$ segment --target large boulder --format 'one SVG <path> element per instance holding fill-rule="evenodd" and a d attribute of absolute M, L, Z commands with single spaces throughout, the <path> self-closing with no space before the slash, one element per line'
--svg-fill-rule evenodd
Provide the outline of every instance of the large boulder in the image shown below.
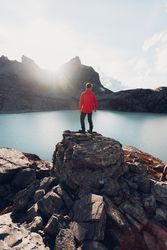
<path fill-rule="evenodd" d="M 98 195 L 93 194 L 89 194 L 84 196 L 80 199 L 76 201 L 73 207 L 72 211 L 73 217 L 73 221 L 75 221 L 79 224 L 77 228 L 76 225 L 71 225 L 72 230 L 77 239 L 80 240 L 77 236 L 78 234 L 81 235 L 81 240 L 85 239 L 98 240 L 103 240 L 104 238 L 106 223 L 106 216 L 105 212 L 104 205 L 103 197 Z"/>
<path fill-rule="evenodd" d="M 59 176 L 59 181 L 63 183 L 73 190 L 77 190 L 78 188 L 78 193 L 93 193 L 102 188 L 106 183 L 110 182 L 112 178 L 118 178 L 122 174 L 123 168 L 123 152 L 120 143 L 114 139 L 108 138 L 96 133 L 90 134 L 83 134 L 76 132 L 65 131 L 63 134 L 63 138 L 62 142 L 58 143 L 55 150 L 53 157 L 53 164 L 55 173 Z"/>

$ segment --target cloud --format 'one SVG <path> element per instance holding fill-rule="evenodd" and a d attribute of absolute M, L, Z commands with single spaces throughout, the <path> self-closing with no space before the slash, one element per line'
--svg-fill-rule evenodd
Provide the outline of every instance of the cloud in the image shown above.
<path fill-rule="evenodd" d="M 125 63 L 125 60 L 122 61 L 123 68 L 122 72 L 117 72 L 116 78 L 120 80 L 123 84 L 128 86 L 131 88 L 136 87 L 151 88 L 155 88 L 161 86 L 167 86 L 167 30 L 162 32 L 157 33 L 150 37 L 146 39 L 140 52 L 138 56 L 133 57 L 129 57 Z"/>
<path fill-rule="evenodd" d="M 11 59 L 15 59 L 20 60 L 21 56 L 24 54 L 36 61 L 39 66 L 50 69 L 55 69 L 59 66 L 75 56 L 80 56 L 82 63 L 94 67 L 100 74 L 103 80 L 103 74 L 105 74 L 109 80 L 104 81 L 107 87 L 115 79 L 120 82 L 125 86 L 129 86 L 129 88 L 142 87 L 157 87 L 161 85 L 167 85 L 167 30 L 156 33 L 152 36 L 146 39 L 138 52 L 128 48 L 116 47 L 111 43 L 105 42 L 105 37 L 96 35 L 96 32 L 92 33 L 87 30 L 81 32 L 70 22 L 68 23 L 66 19 L 61 20 L 57 18 L 48 18 L 47 2 L 43 0 L 18 0 L 12 1 L 8 0 L 4 1 L 0 0 L 1 9 L 3 10 L 0 16 L 0 55 L 5 54 Z"/>

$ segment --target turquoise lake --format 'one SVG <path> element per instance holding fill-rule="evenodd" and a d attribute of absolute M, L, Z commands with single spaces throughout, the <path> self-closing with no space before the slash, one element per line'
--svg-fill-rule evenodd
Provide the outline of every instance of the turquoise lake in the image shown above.
<path fill-rule="evenodd" d="M 15 114 L 0 114 L 0 147 L 6 147 L 15 148 L 21 151 L 37 154 L 43 159 L 51 160 L 55 146 L 62 138 L 62 134 L 64 130 L 68 130 L 77 131 L 80 127 L 79 119 L 80 115 L 79 111 L 54 111 L 50 112 L 39 112 Z M 167 162 L 167 115 L 161 114 L 135 113 L 114 112 L 108 111 L 98 111 L 93 114 L 94 131 L 98 132 L 105 136 L 113 138 L 120 141 L 124 145 L 129 145 L 134 146 L 141 150 L 151 154 Z M 87 119 L 86 120 L 87 129 L 88 128 Z"/>

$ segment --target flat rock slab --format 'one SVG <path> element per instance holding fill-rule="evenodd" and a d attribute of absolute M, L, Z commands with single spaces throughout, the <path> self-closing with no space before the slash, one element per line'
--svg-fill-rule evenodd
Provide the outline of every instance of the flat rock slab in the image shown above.
<path fill-rule="evenodd" d="M 19 226 L 18 224 L 12 222 L 10 215 L 10 213 L 3 215 L 0 216 L 0 249 L 7 250 L 12 250 L 10 249 L 16 250 L 20 249 L 29 250 L 49 250 L 49 248 L 45 246 L 45 245 L 42 238 L 39 234 L 30 232 L 22 225 Z"/>
<path fill-rule="evenodd" d="M 36 172 L 39 172 L 38 175 L 39 176 L 43 174 L 46 174 L 46 171 L 50 170 L 52 166 L 51 167 L 52 164 L 50 162 L 41 160 L 37 155 L 33 154 L 25 153 L 18 151 L 14 149 L 8 148 L 0 148 L 0 184 L 2 184 L 10 182 L 15 175 L 21 170 L 23 170 L 27 168 L 31 168 L 36 170 Z"/>

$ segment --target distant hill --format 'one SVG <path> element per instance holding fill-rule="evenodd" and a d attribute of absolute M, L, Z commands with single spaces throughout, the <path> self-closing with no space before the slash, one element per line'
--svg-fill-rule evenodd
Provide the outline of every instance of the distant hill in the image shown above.
<path fill-rule="evenodd" d="M 94 85 L 94 92 L 96 93 L 99 103 L 99 108 L 104 109 L 126 111 L 149 112 L 156 112 L 167 113 L 167 87 L 162 87 L 155 90 L 147 89 L 142 89 L 126 90 L 117 92 L 113 92 L 102 85 L 99 78 L 99 75 L 92 67 L 81 64 L 80 57 L 75 57 L 68 62 L 62 65 L 58 73 L 52 73 L 46 70 L 40 69 L 35 62 L 26 56 L 22 56 L 22 60 L 21 62 L 9 60 L 6 56 L 0 56 L 0 113 L 17 112 L 42 111 L 64 109 L 74 109 L 78 108 L 78 103 L 80 94 L 84 89 L 85 83 L 91 81 Z"/>

